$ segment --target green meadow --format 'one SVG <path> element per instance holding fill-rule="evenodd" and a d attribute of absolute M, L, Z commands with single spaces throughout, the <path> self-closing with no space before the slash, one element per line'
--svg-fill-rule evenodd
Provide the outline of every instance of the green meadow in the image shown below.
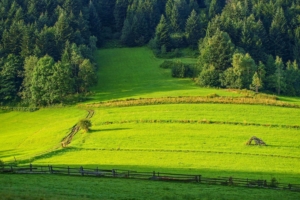
<path fill-rule="evenodd" d="M 265 179 L 269 181 L 274 178 L 283 183 L 300 183 L 300 135 L 299 124 L 300 109 L 275 106 L 254 105 L 212 104 L 207 103 L 195 104 L 172 104 L 120 107 L 89 107 L 96 112 L 91 120 L 93 125 L 90 132 L 86 133 L 82 131 L 75 135 L 71 144 L 67 148 L 61 149 L 60 142 L 69 132 L 72 126 L 87 115 L 87 111 L 76 105 L 67 107 L 44 108 L 34 112 L 0 112 L 0 159 L 7 163 L 16 160 L 23 165 L 31 163 L 45 165 L 98 167 L 105 169 L 120 169 L 152 172 L 153 171 L 175 173 L 198 174 L 207 177 L 225 177 Z M 191 79 L 173 79 L 169 69 L 162 69 L 158 66 L 165 60 L 155 58 L 149 49 L 141 48 L 104 49 L 97 51 L 97 61 L 99 66 L 98 83 L 93 89 L 93 93 L 84 104 L 88 104 L 116 100 L 186 96 L 205 96 L 218 93 L 219 96 L 236 97 L 241 95 L 233 91 L 198 87 Z M 32 189 L 43 195 L 35 195 L 33 199 L 47 198 L 52 199 L 95 199 L 99 198 L 108 199 L 195 199 L 249 199 L 249 193 L 260 199 L 293 199 L 300 194 L 289 192 L 239 188 L 238 190 L 228 187 L 144 181 L 83 178 L 59 176 L 42 176 L 49 184 L 39 189 Z M 23 191 L 17 181 L 29 178 L 23 175 L 1 175 L 0 179 L 9 185 L 16 184 L 16 186 L 0 190 L 0 194 L 6 195 L 8 199 L 22 199 L 31 194 Z M 69 187 L 58 185 L 64 182 L 77 183 L 85 188 L 86 196 L 81 196 L 80 192 L 74 191 L 72 196 L 65 197 Z M 266 142 L 267 146 L 244 145 L 254 135 Z M 279 100 L 300 105 L 300 99 L 292 97 L 280 97 Z M 40 176 L 30 176 L 29 185 L 25 187 L 30 191 L 32 185 L 40 181 Z M 196 62 L 196 60 L 182 58 L 183 62 Z M 52 189 L 51 184 L 60 183 Z M 14 194 L 13 189 L 19 191 Z M 49 195 L 54 192 L 58 195 Z"/>
<path fill-rule="evenodd" d="M 226 90 L 220 90 L 205 88 L 200 88 L 193 83 L 192 83 L 190 79 L 175 79 L 171 77 L 170 69 L 160 69 L 159 65 L 165 60 L 156 58 L 149 49 L 143 47 L 141 48 L 131 48 L 109 49 L 102 49 L 97 52 L 97 56 L 99 67 L 99 83 L 93 90 L 96 94 L 92 97 L 92 101 L 101 101 L 131 98 L 137 98 L 146 97 L 148 98 L 174 96 L 204 96 L 213 93 L 217 93 L 222 96 L 237 96 L 237 94 L 225 91 Z M 191 62 L 192 59 L 183 58 L 182 62 Z"/>
<path fill-rule="evenodd" d="M 38 200 L 45 199 L 58 200 L 62 199 L 67 200 L 71 200 L 80 199 L 84 200 L 93 199 L 113 199 L 117 200 L 122 199 L 148 199 L 152 200 L 156 199 L 167 200 L 178 200 L 182 199 L 187 200 L 197 199 L 206 200 L 222 200 L 259 199 L 268 199 L 272 200 L 277 199 L 293 200 L 298 199 L 299 195 L 300 194 L 288 191 L 267 190 L 261 189 L 241 188 L 218 186 L 214 186 L 202 184 L 197 184 L 166 182 L 159 182 L 143 180 L 112 179 L 84 177 L 78 177 L 39 175 L 1 175 L 0 180 L 2 184 L 0 188 L 0 195 L 2 199 L 25 200 L 23 199 Z"/>
<path fill-rule="evenodd" d="M 38 153 L 42 153 L 56 148 L 62 138 L 67 135 L 70 129 L 80 118 L 84 118 L 86 115 L 86 110 L 74 109 L 74 107 L 64 107 L 62 108 L 53 108 L 41 109 L 35 112 L 2 112 L 0 115 L 1 126 L 0 127 L 0 158 L 4 161 L 10 161 L 15 159 L 19 160 L 25 158 L 30 158 Z"/>

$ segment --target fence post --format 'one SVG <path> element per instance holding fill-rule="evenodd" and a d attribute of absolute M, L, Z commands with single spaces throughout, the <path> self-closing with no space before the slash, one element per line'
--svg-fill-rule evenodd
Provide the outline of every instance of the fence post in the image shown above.
<path fill-rule="evenodd" d="M 50 169 L 52 175 L 53 173 L 53 166 L 51 164 Z"/>
<path fill-rule="evenodd" d="M 32 164 L 30 164 L 30 172 L 32 172 Z"/>
<path fill-rule="evenodd" d="M 155 171 L 153 171 L 153 177 L 155 177 Z"/>
<path fill-rule="evenodd" d="M 96 170 L 97 174 L 96 172 L 96 176 L 99 176 L 99 170 L 97 166 Z"/>
<path fill-rule="evenodd" d="M 84 173 L 82 165 L 80 168 L 81 175 L 84 176 Z"/>
<path fill-rule="evenodd" d="M 130 175 L 130 171 L 128 171 L 127 176 L 129 179 Z"/>
<path fill-rule="evenodd" d="M 13 166 L 11 164 L 11 172 L 13 172 Z"/>
<path fill-rule="evenodd" d="M 114 178 L 116 175 L 116 173 L 114 169 L 112 169 L 112 174 Z"/>
<path fill-rule="evenodd" d="M 70 167 L 68 165 L 68 175 L 70 175 Z"/>
<path fill-rule="evenodd" d="M 198 176 L 195 176 L 195 179 L 198 184 L 200 181 L 200 175 L 196 175 Z"/>

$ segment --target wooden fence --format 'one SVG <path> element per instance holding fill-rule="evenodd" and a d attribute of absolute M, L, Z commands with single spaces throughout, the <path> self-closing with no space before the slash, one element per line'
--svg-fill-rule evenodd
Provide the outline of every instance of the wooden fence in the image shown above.
<path fill-rule="evenodd" d="M 126 170 L 117 169 L 107 170 L 96 168 L 95 169 L 80 167 L 81 168 L 63 167 L 59 167 L 50 165 L 46 166 L 34 165 L 30 164 L 29 166 L 24 166 L 6 165 L 0 166 L 0 173 L 32 174 L 53 174 L 62 175 L 81 176 L 96 177 L 119 178 L 142 179 L 146 180 L 159 181 L 182 182 L 190 182 L 206 184 L 215 185 L 233 186 L 237 186 L 255 188 L 277 189 L 295 191 L 300 193 L 300 184 L 289 184 L 279 183 L 274 179 L 270 181 L 265 180 L 253 179 L 247 179 L 228 177 L 221 177 L 213 178 L 203 177 L 200 175 L 195 175 L 179 174 L 154 172 L 141 172 Z"/>

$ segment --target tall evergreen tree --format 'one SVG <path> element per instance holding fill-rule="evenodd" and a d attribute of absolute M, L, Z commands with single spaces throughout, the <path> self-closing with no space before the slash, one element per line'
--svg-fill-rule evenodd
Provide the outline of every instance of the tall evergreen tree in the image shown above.
<path fill-rule="evenodd" d="M 165 18 L 164 15 L 162 15 L 159 23 L 156 28 L 155 37 L 156 42 L 158 47 L 161 48 L 162 46 L 166 46 L 165 47 L 168 52 L 171 48 L 171 41 L 169 27 Z"/>
<path fill-rule="evenodd" d="M 198 42 L 201 36 L 201 26 L 199 18 L 195 10 L 192 10 L 191 14 L 187 20 L 185 30 L 185 32 L 188 44 L 193 48 L 195 48 L 198 46 Z"/>
<path fill-rule="evenodd" d="M 200 55 L 199 59 L 199 63 L 204 64 L 213 65 L 217 71 L 223 71 L 225 70 L 231 66 L 232 58 L 235 48 L 234 44 L 232 43 L 230 38 L 228 34 L 225 32 L 223 32 L 218 29 L 212 37 L 207 37 L 205 38 L 203 43 L 199 45 Z"/>
<path fill-rule="evenodd" d="M 124 23 L 124 21 L 126 17 L 127 9 L 129 4 L 128 0 L 117 0 L 115 5 L 114 12 L 114 17 L 116 26 L 116 30 L 120 32 L 122 30 Z"/>

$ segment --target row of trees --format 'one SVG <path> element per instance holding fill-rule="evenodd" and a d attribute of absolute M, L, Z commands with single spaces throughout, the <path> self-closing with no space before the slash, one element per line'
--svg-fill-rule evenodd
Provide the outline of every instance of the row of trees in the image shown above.
<path fill-rule="evenodd" d="M 56 0 L 43 0 L 39 1 L 27 0 L 16 0 L 12 1 L 0 0 L 0 92 L 0 103 L 19 102 L 22 98 L 24 103 L 38 105 L 49 105 L 55 103 L 62 102 L 66 96 L 70 96 L 74 94 L 87 92 L 92 85 L 96 82 L 96 68 L 93 57 L 93 52 L 103 41 L 102 30 L 102 24 L 99 13 L 104 9 L 104 1 L 68 0 L 64 1 Z"/>
<path fill-rule="evenodd" d="M 95 82 L 96 67 L 93 61 L 93 52 L 96 48 L 101 46 L 106 39 L 119 39 L 122 44 L 129 46 L 144 45 L 155 36 L 155 30 L 162 14 L 166 14 L 168 21 L 172 22 L 174 33 L 182 31 L 186 18 L 193 9 L 199 10 L 201 5 L 204 9 L 211 1 L 195 0 L 178 0 L 174 1 L 146 0 L 49 0 L 35 1 L 31 0 L 0 0 L 0 99 L 0 103 L 21 102 L 28 104 L 41 105 L 47 105 L 63 101 L 68 96 L 79 93 L 85 93 Z"/>
<path fill-rule="evenodd" d="M 157 55 L 167 55 L 181 48 L 190 48 L 199 52 L 198 77 L 198 83 L 203 86 L 216 87 L 265 89 L 274 92 L 296 95 L 300 95 L 299 76 L 298 64 L 300 60 L 300 0 L 165 0 L 43 0 L 16 0 L 12 1 L 0 0 L 0 103 L 5 103 L 22 100 L 25 104 L 47 105 L 63 101 L 67 97 L 75 94 L 88 92 L 90 87 L 96 82 L 96 68 L 93 57 L 93 51 L 107 40 L 112 39 L 119 40 L 124 46 L 135 46 L 144 45 L 148 43 Z"/>
<path fill-rule="evenodd" d="M 278 93 L 279 94 L 284 93 L 290 95 L 300 95 L 300 73 L 298 65 L 300 61 L 299 46 L 300 37 L 299 32 L 300 1 L 283 1 L 279 0 L 273 1 L 265 1 L 247 0 L 243 1 L 231 0 L 224 8 L 221 14 L 214 17 L 208 24 L 206 35 L 200 43 L 199 48 L 200 55 L 199 60 L 200 73 L 198 79 L 199 84 L 203 86 L 223 87 L 232 88 L 252 88 L 256 90 L 261 89 Z"/>

